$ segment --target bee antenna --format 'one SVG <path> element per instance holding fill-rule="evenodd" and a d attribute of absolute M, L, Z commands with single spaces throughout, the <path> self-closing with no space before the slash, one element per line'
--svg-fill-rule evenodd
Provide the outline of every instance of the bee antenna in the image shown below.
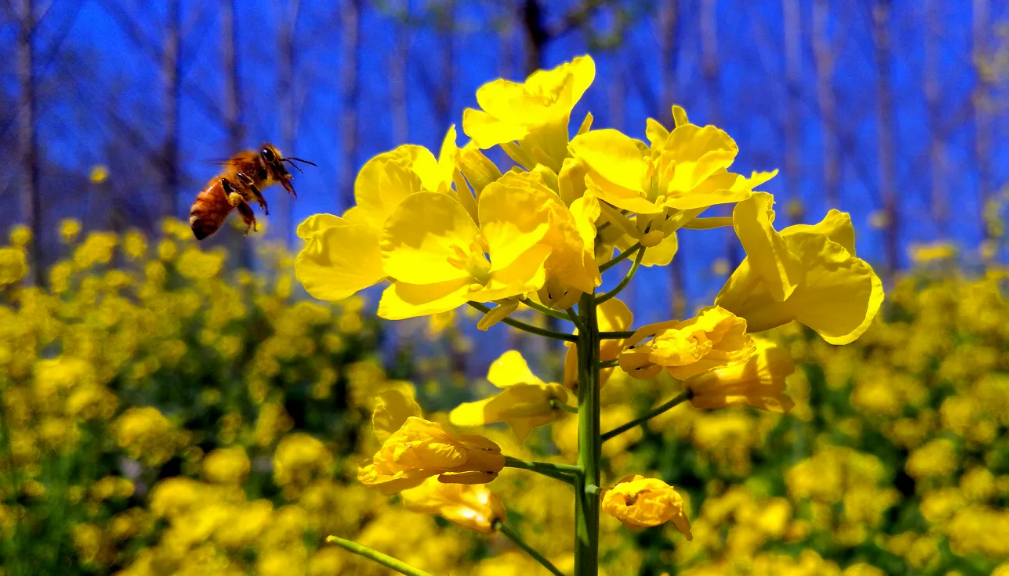
<path fill-rule="evenodd" d="M 287 159 L 291 160 L 308 164 L 313 166 L 317 166 L 318 165 L 313 162 L 302 159 L 292 157 Z"/>
<path fill-rule="evenodd" d="M 283 161 L 287 162 L 301 173 L 304 173 L 302 169 L 289 158 L 283 158 Z"/>

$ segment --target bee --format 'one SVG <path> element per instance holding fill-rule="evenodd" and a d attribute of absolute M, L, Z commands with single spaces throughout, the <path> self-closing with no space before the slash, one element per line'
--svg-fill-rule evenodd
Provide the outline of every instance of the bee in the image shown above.
<path fill-rule="evenodd" d="M 285 161 L 301 172 L 295 161 L 315 166 L 313 162 L 291 157 L 284 157 L 276 147 L 269 143 L 264 143 L 259 150 L 245 150 L 223 162 L 224 170 L 209 181 L 197 195 L 190 212 L 190 224 L 196 238 L 201 241 L 216 232 L 221 226 L 232 209 L 236 208 L 246 224 L 246 236 L 250 229 L 256 230 L 256 219 L 250 203 L 255 202 L 269 216 L 268 207 L 261 190 L 275 184 L 281 184 L 288 193 L 298 198 L 291 182 L 292 176 L 284 165 Z"/>

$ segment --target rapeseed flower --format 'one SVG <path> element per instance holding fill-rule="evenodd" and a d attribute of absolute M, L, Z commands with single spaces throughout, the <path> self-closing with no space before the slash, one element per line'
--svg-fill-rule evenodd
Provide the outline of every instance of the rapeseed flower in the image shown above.
<path fill-rule="evenodd" d="M 883 300 L 882 283 L 870 266 L 855 256 L 854 232 L 847 214 L 832 209 L 822 221 L 814 225 L 793 225 L 779 232 L 774 229 L 773 198 L 767 193 L 754 193 L 751 199 L 738 203 L 733 212 L 733 225 L 748 255 L 725 283 L 714 302 L 745 319 L 751 332 L 763 331 L 795 320 L 813 329 L 828 343 L 838 345 L 852 342 L 868 329 Z"/>
<path fill-rule="evenodd" d="M 683 321 L 674 320 L 640 327 L 627 341 L 628 345 L 619 358 L 621 368 L 631 376 L 644 379 L 653 377 L 664 368 L 676 379 L 684 380 L 720 366 L 743 361 L 753 353 L 755 346 L 752 338 L 746 332 L 747 322 L 721 307 L 716 306 L 703 309 L 696 317 Z M 648 343 L 641 343 L 649 338 Z"/>
<path fill-rule="evenodd" d="M 602 511 L 616 518 L 629 527 L 638 528 L 652 527 L 671 522 L 688 540 L 692 539 L 689 521 L 685 515 L 683 499 L 675 489 L 659 479 L 644 477 L 640 475 L 631 475 L 623 478 L 611 488 L 604 491 L 601 505 Z"/>
<path fill-rule="evenodd" d="M 450 421 L 457 426 L 480 426 L 497 422 L 507 422 L 520 442 L 524 442 L 529 433 L 533 428 L 553 422 L 565 416 L 565 410 L 560 406 L 568 403 L 569 394 L 566 388 L 557 383 L 546 383 L 532 373 L 520 352 L 512 350 L 505 353 L 492 364 L 487 377 L 489 382 L 504 391 L 488 399 L 461 404 L 450 413 Z"/>
<path fill-rule="evenodd" d="M 463 130 L 479 148 L 485 149 L 499 144 L 519 163 L 531 170 L 536 164 L 543 164 L 555 172 L 560 170 L 567 153 L 569 121 L 572 110 L 595 78 L 595 62 L 588 55 L 578 57 L 551 70 L 540 70 L 529 76 L 523 84 L 500 79 L 483 85 L 476 91 L 476 98 L 481 110 L 467 108 L 463 113 Z"/>
<path fill-rule="evenodd" d="M 419 486 L 405 490 L 401 494 L 404 506 L 412 511 L 441 516 L 454 523 L 487 535 L 495 531 L 494 522 L 504 521 L 506 514 L 505 509 L 499 498 L 492 493 L 485 485 L 444 484 L 433 478 L 429 478 Z"/>
<path fill-rule="evenodd" d="M 729 364 L 694 376 L 684 381 L 684 387 L 691 392 L 690 402 L 697 409 L 710 409 L 743 404 L 774 412 L 789 412 L 794 405 L 791 399 L 784 394 L 786 377 L 795 372 L 795 364 L 787 350 L 762 339 L 754 339 L 754 347 L 748 358 L 743 361 Z"/>

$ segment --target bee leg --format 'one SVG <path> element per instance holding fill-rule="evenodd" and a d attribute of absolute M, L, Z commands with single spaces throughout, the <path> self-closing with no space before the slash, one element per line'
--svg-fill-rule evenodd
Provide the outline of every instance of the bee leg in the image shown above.
<path fill-rule="evenodd" d="M 269 212 L 267 204 L 259 189 L 254 184 L 254 180 L 250 177 L 240 171 L 237 176 L 247 184 L 258 204 L 260 208 L 264 210 L 265 215 L 269 216 Z"/>
<path fill-rule="evenodd" d="M 254 212 L 249 204 L 243 201 L 236 206 L 239 213 L 242 217 L 246 225 L 245 235 L 247 236 L 251 228 L 254 231 L 258 230 L 257 224 Z"/>

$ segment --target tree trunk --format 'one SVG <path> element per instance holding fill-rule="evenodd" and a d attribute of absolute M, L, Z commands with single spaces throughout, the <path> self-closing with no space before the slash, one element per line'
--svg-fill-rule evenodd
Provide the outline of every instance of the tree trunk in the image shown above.
<path fill-rule="evenodd" d="M 295 70 L 296 64 L 295 41 L 296 30 L 300 7 L 300 0 L 290 0 L 286 5 L 286 11 L 279 20 L 278 37 L 278 93 L 280 121 L 281 149 L 283 154 L 293 155 L 298 128 L 298 112 L 295 101 Z M 275 238 L 279 238 L 284 245 L 291 244 L 293 225 L 293 197 L 286 193 L 279 193 L 271 203 L 275 206 L 271 211 Z"/>
<path fill-rule="evenodd" d="M 161 215 L 167 217 L 177 217 L 177 195 L 180 181 L 179 166 L 179 148 L 180 132 L 179 127 L 181 86 L 180 61 L 181 27 L 180 0 L 168 0 L 168 19 L 163 42 L 161 69 L 164 94 L 162 159 L 163 181 L 161 204 Z"/>
<path fill-rule="evenodd" d="M 24 223 L 32 232 L 32 241 L 27 245 L 29 262 L 31 266 L 29 281 L 39 286 L 43 285 L 44 278 L 43 235 L 41 212 L 40 168 L 37 141 L 36 118 L 36 102 L 34 66 L 34 45 L 33 38 L 36 28 L 34 0 L 17 0 L 17 15 L 19 26 L 17 45 L 17 77 L 19 86 L 18 107 L 18 149 L 20 156 L 21 186 L 21 210 Z"/>
<path fill-rule="evenodd" d="M 938 237 L 945 237 L 948 231 L 947 226 L 948 219 L 946 202 L 945 175 L 947 163 L 947 154 L 944 139 L 939 135 L 942 110 L 941 103 L 942 97 L 938 53 L 941 21 L 937 13 L 941 4 L 936 0 L 927 0 L 925 8 L 926 27 L 925 32 L 925 50 L 924 91 L 927 110 L 927 124 L 930 136 L 929 146 L 930 184 L 930 210 Z"/>
<path fill-rule="evenodd" d="M 834 77 L 835 54 L 827 28 L 829 17 L 829 0 L 816 0 L 813 6 L 812 30 L 812 41 L 816 72 L 816 90 L 822 130 L 823 148 L 823 179 L 825 195 L 829 208 L 837 208 L 840 203 L 840 161 L 838 141 L 838 122 L 836 108 L 836 97 L 833 83 Z"/>
<path fill-rule="evenodd" d="M 359 70 L 360 66 L 359 49 L 361 0 L 343 0 L 341 13 L 343 26 L 342 71 L 341 77 L 343 93 L 343 105 L 341 129 L 341 144 L 342 152 L 339 193 L 341 196 L 338 200 L 346 210 L 354 205 L 354 185 L 358 142 L 358 123 L 357 108 L 359 97 Z"/>
<path fill-rule="evenodd" d="M 987 42 L 987 36 L 989 29 L 989 0 L 973 0 L 972 31 L 972 55 L 975 61 L 975 68 L 978 72 L 972 101 L 975 129 L 974 150 L 978 172 L 978 187 L 982 238 L 988 241 L 992 236 L 992 230 L 988 223 L 988 215 L 992 192 L 991 177 L 991 126 L 989 81 L 981 71 L 977 61 L 988 62 L 989 58 Z"/>
<path fill-rule="evenodd" d="M 890 33 L 891 5 L 890 0 L 876 0 L 873 12 L 873 30 L 874 52 L 877 69 L 877 125 L 879 180 L 880 191 L 885 219 L 884 244 L 887 277 L 891 281 L 899 265 L 899 219 L 897 200 L 895 192 L 894 139 L 894 122 L 891 81 L 891 66 L 892 54 Z"/>
<path fill-rule="evenodd" d="M 801 191 L 802 151 L 800 121 L 800 101 L 802 66 L 800 50 L 801 32 L 801 25 L 798 0 L 782 0 L 786 89 L 787 93 L 785 111 L 784 143 L 785 147 L 785 179 L 787 191 L 786 197 L 789 204 L 787 212 L 791 221 L 802 221 Z"/>
<path fill-rule="evenodd" d="M 522 13 L 523 21 L 523 36 L 525 64 L 524 66 L 526 77 L 542 67 L 542 54 L 547 41 L 547 34 L 544 23 L 542 9 L 539 0 L 524 0 Z"/>
<path fill-rule="evenodd" d="M 237 30 L 235 16 L 236 0 L 221 0 L 220 5 L 222 58 L 224 69 L 225 95 L 224 110 L 224 119 L 227 136 L 227 149 L 222 156 L 230 156 L 242 149 L 244 137 L 241 109 L 242 104 L 241 93 L 241 84 L 239 71 Z M 234 254 L 237 266 L 241 268 L 252 268 L 252 250 L 247 238 L 236 234 L 229 236 L 226 241 L 230 253 Z"/>
<path fill-rule="evenodd" d="M 661 73 L 661 86 L 660 109 L 657 113 L 657 118 L 668 128 L 673 129 L 673 121 L 671 109 L 676 97 L 676 78 L 679 49 L 679 3 L 675 0 L 671 0 L 661 4 L 658 15 L 659 61 Z M 671 289 L 672 293 L 670 302 L 672 318 L 683 318 L 686 310 L 685 281 L 686 251 L 678 251 L 669 268 Z"/>
<path fill-rule="evenodd" d="M 410 24 L 411 14 L 411 4 L 408 0 L 405 5 L 405 10 L 396 26 L 395 33 L 395 41 L 390 59 L 389 76 L 389 84 L 390 106 L 392 117 L 392 137 L 396 146 L 409 142 L 410 134 L 407 94 L 409 61 L 411 42 Z"/>
<path fill-rule="evenodd" d="M 437 9 L 436 18 L 440 32 L 442 46 L 441 55 L 442 61 L 441 65 L 442 79 L 437 85 L 439 89 L 435 95 L 436 115 L 442 130 L 447 130 L 452 121 L 452 108 L 455 80 L 455 52 L 454 48 L 455 40 L 454 36 L 455 26 L 455 0 L 445 0 Z"/>

